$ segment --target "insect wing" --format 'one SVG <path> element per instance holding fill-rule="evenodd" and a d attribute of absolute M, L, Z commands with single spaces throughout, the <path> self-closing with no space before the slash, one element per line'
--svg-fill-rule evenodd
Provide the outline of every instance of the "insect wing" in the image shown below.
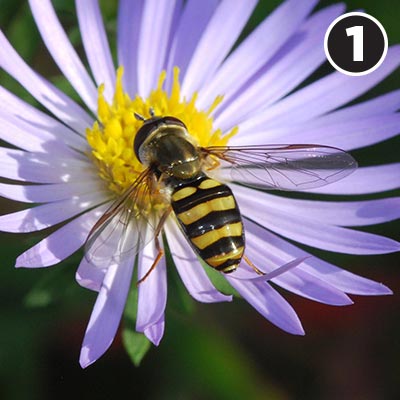
<path fill-rule="evenodd" d="M 157 224 L 157 216 L 153 213 L 148 214 L 139 206 L 145 204 L 150 205 L 152 197 L 151 180 L 150 171 L 146 170 L 139 177 L 135 182 L 121 197 L 116 200 L 96 223 L 89 234 L 85 244 L 85 257 L 88 262 L 99 268 L 104 268 L 114 261 L 118 263 L 129 257 L 132 257 L 145 247 L 154 237 Z"/>
<path fill-rule="evenodd" d="M 354 171 L 357 167 L 357 163 L 351 155 L 342 150 L 333 147 L 317 145 L 272 145 L 266 146 L 222 147 L 210 147 L 203 149 L 207 154 L 216 157 L 220 160 L 222 179 L 232 180 L 247 186 L 266 189 L 291 190 L 305 190 L 320 187 L 342 179 Z"/>

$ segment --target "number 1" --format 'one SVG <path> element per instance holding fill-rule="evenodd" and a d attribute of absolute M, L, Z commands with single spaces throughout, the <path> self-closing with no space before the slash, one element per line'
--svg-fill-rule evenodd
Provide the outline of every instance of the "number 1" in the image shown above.
<path fill-rule="evenodd" d="M 353 36 L 353 61 L 363 61 L 363 26 L 354 26 L 346 29 L 347 36 Z"/>

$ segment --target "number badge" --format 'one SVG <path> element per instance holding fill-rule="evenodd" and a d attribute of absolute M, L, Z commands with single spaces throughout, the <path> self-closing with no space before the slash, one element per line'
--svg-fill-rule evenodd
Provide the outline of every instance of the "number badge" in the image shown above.
<path fill-rule="evenodd" d="M 328 60 L 335 69 L 347 75 L 356 76 L 366 75 L 372 72 L 380 66 L 386 57 L 388 46 L 388 39 L 384 28 L 380 22 L 375 18 L 365 13 L 359 12 L 351 12 L 340 16 L 331 23 L 325 35 L 324 46 L 326 56 Z"/>

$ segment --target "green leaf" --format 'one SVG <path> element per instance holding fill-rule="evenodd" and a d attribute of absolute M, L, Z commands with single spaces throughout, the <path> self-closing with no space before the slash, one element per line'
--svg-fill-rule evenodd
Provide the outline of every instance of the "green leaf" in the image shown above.
<path fill-rule="evenodd" d="M 167 351 L 170 356 L 168 360 L 170 367 L 168 379 L 172 392 L 180 381 L 179 393 L 175 397 L 187 398 L 183 394 L 196 390 L 197 398 L 213 398 L 221 400 L 246 399 L 263 400 L 261 399 L 278 400 L 285 398 L 258 368 L 257 363 L 250 358 L 240 343 L 234 340 L 229 329 L 224 329 L 224 325 L 218 326 L 214 322 L 208 323 L 209 319 L 203 320 L 197 318 L 188 322 L 181 319 L 171 317 L 169 321 L 169 327 L 168 334 L 165 339 L 165 348 L 172 349 Z"/>
<path fill-rule="evenodd" d="M 151 343 L 144 334 L 136 332 L 130 327 L 127 327 L 123 329 L 122 335 L 122 339 L 127 352 L 135 366 L 138 367 L 145 356 L 151 347 Z"/>
<path fill-rule="evenodd" d="M 207 265 L 202 261 L 201 262 L 208 276 L 217 290 L 227 295 L 232 295 L 236 297 L 241 297 L 238 293 L 228 282 L 224 277 L 222 273 L 212 268 Z"/>
<path fill-rule="evenodd" d="M 74 89 L 65 77 L 61 75 L 56 75 L 58 76 L 52 76 L 50 80 L 59 89 L 64 93 L 74 100 L 80 104 L 81 104 L 80 98 Z"/>
<path fill-rule="evenodd" d="M 38 50 L 40 36 L 28 7 L 24 5 L 17 16 L 13 20 L 8 22 L 7 36 L 14 47 L 23 58 L 29 63 L 31 63 Z"/>
<path fill-rule="evenodd" d="M 63 299 L 66 294 L 76 283 L 69 276 L 71 272 L 68 267 L 69 264 L 65 263 L 56 267 L 47 269 L 45 272 L 33 287 L 29 291 L 23 299 L 23 304 L 29 308 L 33 308 L 46 307 L 61 299 Z"/>

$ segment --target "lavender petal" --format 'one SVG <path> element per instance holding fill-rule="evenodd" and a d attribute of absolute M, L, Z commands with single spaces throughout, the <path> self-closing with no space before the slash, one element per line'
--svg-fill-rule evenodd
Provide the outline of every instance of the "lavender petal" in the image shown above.
<path fill-rule="evenodd" d="M 57 17 L 54 9 L 50 0 L 29 0 L 32 13 L 43 40 L 47 48 L 60 69 L 90 110 L 94 113 L 97 111 L 97 91 L 93 82 L 69 40 Z"/>
<path fill-rule="evenodd" d="M 99 292 L 107 270 L 106 268 L 101 268 L 97 267 L 92 264 L 84 257 L 81 261 L 76 273 L 75 278 L 78 284 L 83 287 L 91 290 Z"/>
<path fill-rule="evenodd" d="M 242 0 L 222 0 L 216 10 L 199 41 L 191 59 L 188 65 L 185 77 L 182 83 L 181 93 L 182 97 L 190 98 L 192 94 L 211 78 L 231 49 L 241 32 L 256 5 L 256 1 L 252 0 L 240 1 Z"/>
<path fill-rule="evenodd" d="M 327 304 L 340 306 L 352 304 L 351 299 L 342 291 L 329 283 L 318 278 L 304 271 L 301 267 L 306 261 L 305 259 L 301 264 L 282 274 L 277 277 L 272 279 L 273 282 L 285 289 L 296 294 L 312 300 Z M 246 240 L 247 238 L 246 254 L 253 263 L 260 269 L 268 274 L 273 270 L 289 262 L 293 259 L 290 255 L 283 253 L 282 251 L 277 253 L 275 248 L 268 243 L 268 236 L 264 235 L 264 229 L 257 225 L 249 221 L 245 220 Z"/>
<path fill-rule="evenodd" d="M 170 75 L 174 66 L 179 66 L 180 70 L 180 79 L 183 80 L 186 74 L 186 70 L 200 38 L 210 20 L 218 5 L 218 0 L 208 0 L 200 2 L 196 0 L 188 0 L 181 16 L 176 32 L 174 36 L 169 54 L 167 68 L 168 75 Z"/>
<path fill-rule="evenodd" d="M 52 202 L 69 199 L 74 196 L 80 196 L 91 193 L 102 191 L 104 186 L 100 180 L 89 182 L 79 182 L 55 184 L 43 185 L 20 185 L 0 183 L 0 196 L 16 201 L 30 203 L 43 203 Z"/>
<path fill-rule="evenodd" d="M 0 176 L 9 179 L 29 182 L 42 183 L 86 182 L 98 181 L 98 177 L 93 168 L 87 161 L 82 161 L 77 159 L 56 157 L 45 153 L 32 153 L 0 147 Z"/>
<path fill-rule="evenodd" d="M 262 315 L 272 323 L 288 333 L 299 335 L 303 335 L 304 333 L 301 323 L 295 311 L 285 299 L 274 289 L 266 282 L 254 281 L 245 281 L 236 279 L 228 275 L 226 278 L 229 282 L 241 295 L 248 302 Z"/>
<path fill-rule="evenodd" d="M 115 264 L 110 265 L 107 271 L 90 318 L 86 331 L 82 346 L 80 358 L 80 364 L 84 369 L 101 357 L 111 344 L 117 331 L 126 301 L 131 281 L 134 260 L 131 258 L 120 264 Z"/>
<path fill-rule="evenodd" d="M 4 88 L 0 86 L 0 101 L 2 105 L 2 111 L 20 119 L 25 121 L 29 121 L 30 127 L 36 127 L 42 131 L 49 132 L 55 138 L 59 138 L 64 143 L 70 147 L 78 150 L 82 152 L 88 151 L 89 147 L 86 140 L 83 136 L 84 132 L 77 132 L 66 126 L 56 119 L 37 109 L 19 98 Z"/>
<path fill-rule="evenodd" d="M 296 0 L 286 0 L 269 15 L 227 58 L 218 70 L 213 78 L 207 83 L 207 87 L 200 92 L 198 103 L 199 108 L 205 108 L 212 103 L 215 97 L 223 93 L 225 99 L 229 99 L 240 87 L 270 59 L 298 29 L 301 23 L 311 11 L 317 2 L 317 0 L 312 0 L 300 2 Z"/>
<path fill-rule="evenodd" d="M 380 116 L 392 114 L 400 109 L 400 90 L 395 90 L 372 99 L 350 106 L 345 107 L 336 111 L 330 112 L 317 120 L 327 123 L 336 122 L 336 123 L 343 122 L 360 118 Z"/>
<path fill-rule="evenodd" d="M 263 192 L 257 192 L 257 204 L 262 204 L 291 215 L 298 215 L 318 221 L 322 224 L 326 224 L 338 226 L 359 226 L 372 225 L 386 222 L 400 218 L 400 197 L 396 197 L 373 200 L 353 201 L 329 201 L 307 200 L 293 199 L 276 196 Z"/>
<path fill-rule="evenodd" d="M 90 67 L 97 85 L 105 84 L 104 95 L 110 102 L 114 91 L 115 81 L 115 68 L 112 59 L 106 33 L 104 27 L 98 0 L 75 0 L 75 3 L 83 45 L 89 62 Z"/>
<path fill-rule="evenodd" d="M 16 267 L 35 268 L 39 268 L 51 266 L 60 262 L 68 257 L 76 251 L 83 245 L 90 230 L 96 221 L 106 209 L 102 206 L 81 215 L 54 232 L 34 246 L 19 256 L 16 261 Z"/>
<path fill-rule="evenodd" d="M 165 256 L 163 257 L 156 267 L 144 281 L 139 284 L 138 291 L 138 307 L 136 325 L 137 332 L 143 332 L 155 324 L 163 318 L 167 299 L 167 282 Z M 141 278 L 148 272 L 157 256 L 157 251 L 153 240 L 146 246 L 139 257 L 138 270 L 138 278 Z"/>
<path fill-rule="evenodd" d="M 155 323 L 144 330 L 144 333 L 149 340 L 156 346 L 158 346 L 164 334 L 165 325 L 164 316 L 164 314 L 160 319 L 160 320 Z"/>
<path fill-rule="evenodd" d="M 0 231 L 21 233 L 37 231 L 57 224 L 75 216 L 104 202 L 105 200 L 101 193 L 90 193 L 90 194 L 51 203 L 40 205 L 36 207 L 0 216 Z"/>
<path fill-rule="evenodd" d="M 75 152 L 67 146 L 55 135 L 34 127 L 30 123 L 1 110 L 0 111 L 0 123 L 2 127 L 0 138 L 1 139 L 13 145 L 22 149 L 34 152 L 49 152 L 62 157 L 73 157 Z"/>
<path fill-rule="evenodd" d="M 122 0 L 119 2 L 118 17 L 117 42 L 118 64 L 124 67 L 124 71 L 123 80 L 124 88 L 132 99 L 136 94 L 138 89 L 137 62 L 137 52 L 139 40 L 141 22 L 144 0 L 138 0 L 134 2 L 130 0 Z"/>
<path fill-rule="evenodd" d="M 138 93 L 143 97 L 147 97 L 152 89 L 157 86 L 157 81 L 161 72 L 165 65 L 169 35 L 173 19 L 176 0 L 161 0 L 157 1 L 148 1 L 144 3 L 143 13 L 141 20 L 141 27 L 138 45 L 137 65 L 138 75 Z"/>
<path fill-rule="evenodd" d="M 191 296 L 198 301 L 207 303 L 225 301 L 231 301 L 232 297 L 224 295 L 216 290 L 200 263 L 197 257 L 178 228 L 175 221 L 168 221 L 165 229 L 172 256 L 179 274 Z"/>
<path fill-rule="evenodd" d="M 301 216 L 297 214 L 290 214 L 264 204 L 258 197 L 253 189 L 243 188 L 236 185 L 232 185 L 243 215 L 247 216 L 261 224 L 265 227 L 283 236 L 296 241 L 313 247 L 336 252 L 350 254 L 383 254 L 400 251 L 400 244 L 394 240 L 374 234 L 349 229 L 320 223 L 314 219 Z"/>
<path fill-rule="evenodd" d="M 323 63 L 326 59 L 321 43 L 323 43 L 325 33 L 331 21 L 343 12 L 344 8 L 343 4 L 337 4 L 320 11 L 308 18 L 304 23 L 269 61 L 232 97 L 221 105 L 216 112 L 215 125 L 225 131 L 240 123 L 249 115 L 259 114 L 271 104 L 285 96 L 307 78 L 319 65 Z"/>
<path fill-rule="evenodd" d="M 232 144 L 239 145 L 244 145 L 249 143 L 256 144 L 265 144 L 266 141 L 274 143 L 297 143 L 301 141 L 303 143 L 319 143 L 323 142 L 324 145 L 336 147 L 347 151 L 363 147 L 369 146 L 394 137 L 398 134 L 400 125 L 400 114 L 394 112 L 393 114 L 363 117 L 360 117 L 343 121 L 334 121 L 330 117 L 326 123 L 324 117 L 319 118 L 292 126 L 272 129 L 266 131 L 254 132 L 246 136 L 242 136 L 236 140 L 232 140 Z"/>
<path fill-rule="evenodd" d="M 288 121 L 292 125 L 309 120 L 329 112 L 345 104 L 361 95 L 381 81 L 392 72 L 400 65 L 400 46 L 392 46 L 389 49 L 385 60 L 379 68 L 367 75 L 355 77 L 345 75 L 339 72 L 335 72 L 299 90 L 268 108 L 265 113 L 253 116 L 242 124 L 240 129 L 241 135 L 246 135 L 255 131 L 260 131 L 277 127 L 283 127 L 288 125 Z"/>
<path fill-rule="evenodd" d="M 85 132 L 85 129 L 93 124 L 93 118 L 81 107 L 53 85 L 42 77 L 32 70 L 16 52 L 0 30 L 0 64 L 5 71 L 17 81 L 40 103 L 67 125 L 78 132 Z"/>
<path fill-rule="evenodd" d="M 345 195 L 352 195 L 376 193 L 392 190 L 396 189 L 400 187 L 400 163 L 393 163 L 384 165 L 365 167 L 360 167 L 344 179 L 326 186 L 319 188 L 307 190 L 307 192 L 324 194 Z"/>
<path fill-rule="evenodd" d="M 352 273 L 326 262 L 299 248 L 289 243 L 266 229 L 259 228 L 257 233 L 263 240 L 265 248 L 269 250 L 267 254 L 270 256 L 278 257 L 284 260 L 290 260 L 303 257 L 311 256 L 295 269 L 293 269 L 293 273 L 299 270 L 304 271 L 330 284 L 334 287 L 346 293 L 361 295 L 384 295 L 393 293 L 387 287 L 382 284 Z M 255 226 L 250 223 L 250 227 Z"/>

